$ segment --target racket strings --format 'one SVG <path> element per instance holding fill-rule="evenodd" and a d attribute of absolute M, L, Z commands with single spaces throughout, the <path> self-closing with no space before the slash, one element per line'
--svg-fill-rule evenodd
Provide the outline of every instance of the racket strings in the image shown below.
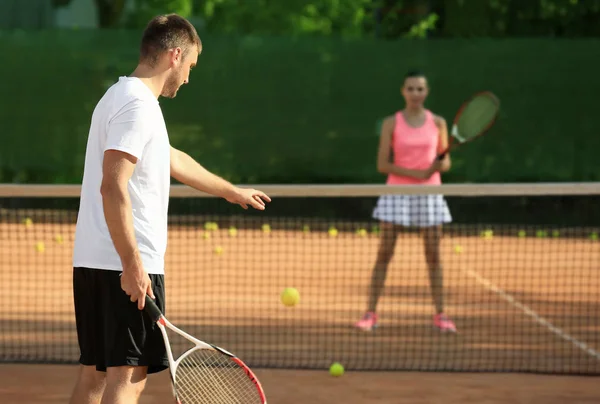
<path fill-rule="evenodd" d="M 175 376 L 175 384 L 177 392 L 182 404 L 202 404 L 206 403 L 219 404 L 258 404 L 262 402 L 256 387 L 247 375 L 244 369 L 239 366 L 228 357 L 220 352 L 207 349 L 197 349 L 186 356 L 178 365 Z"/>
<path fill-rule="evenodd" d="M 458 131 L 461 137 L 467 139 L 478 135 L 488 127 L 494 119 L 497 113 L 499 107 L 496 101 L 489 96 L 480 96 L 473 99 L 466 107 L 459 119 L 458 126 Z"/>

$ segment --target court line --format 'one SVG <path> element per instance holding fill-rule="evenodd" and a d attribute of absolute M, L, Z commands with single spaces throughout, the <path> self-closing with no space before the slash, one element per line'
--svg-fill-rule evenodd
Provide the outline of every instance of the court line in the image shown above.
<path fill-rule="evenodd" d="M 487 279 L 481 276 L 475 271 L 462 269 L 464 272 L 473 278 L 486 289 L 495 293 L 501 297 L 511 305 L 516 308 L 522 311 L 529 316 L 535 321 L 562 339 L 569 342 L 589 355 L 600 361 L 600 353 L 583 342 L 575 338 L 566 332 L 551 323 L 528 306 L 518 301 L 514 297 L 497 286 Z"/>

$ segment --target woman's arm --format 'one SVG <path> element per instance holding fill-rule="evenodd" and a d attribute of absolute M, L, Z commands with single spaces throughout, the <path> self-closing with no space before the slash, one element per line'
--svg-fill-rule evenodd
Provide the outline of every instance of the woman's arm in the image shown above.
<path fill-rule="evenodd" d="M 434 119 L 435 123 L 439 130 L 440 140 L 438 144 L 438 155 L 444 152 L 448 146 L 448 133 L 447 124 L 444 118 L 440 116 L 435 116 Z M 451 161 L 449 153 L 447 153 L 442 161 L 441 160 L 440 172 L 447 172 L 451 167 Z"/>

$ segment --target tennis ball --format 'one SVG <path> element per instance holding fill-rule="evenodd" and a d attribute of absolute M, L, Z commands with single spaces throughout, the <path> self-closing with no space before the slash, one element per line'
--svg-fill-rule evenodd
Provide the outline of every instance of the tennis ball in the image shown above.
<path fill-rule="evenodd" d="M 338 230 L 334 227 L 330 227 L 328 231 L 329 235 L 329 236 L 334 237 L 336 237 L 338 234 Z"/>
<path fill-rule="evenodd" d="M 203 234 L 203 238 L 205 239 L 209 239 L 210 237 L 210 233 L 208 232 L 204 232 Z"/>
<path fill-rule="evenodd" d="M 309 233 L 310 231 L 310 227 L 308 225 L 304 225 L 303 228 L 303 233 Z"/>
<path fill-rule="evenodd" d="M 520 230 L 518 233 L 518 237 L 522 238 L 526 237 L 526 231 L 524 230 Z"/>
<path fill-rule="evenodd" d="M 282 303 L 286 306 L 290 307 L 294 306 L 299 303 L 300 296 L 298 291 L 294 288 L 288 287 L 289 288 L 285 288 L 281 294 L 280 298 Z"/>
<path fill-rule="evenodd" d="M 263 224 L 262 227 L 262 231 L 267 234 L 271 232 L 271 228 L 269 224 Z"/>
<path fill-rule="evenodd" d="M 206 222 L 204 226 L 205 230 L 212 231 L 214 231 L 218 230 L 218 224 L 214 222 Z"/>
<path fill-rule="evenodd" d="M 556 238 L 560 237 L 560 232 L 557 230 L 553 230 L 552 233 L 552 237 Z"/>
<path fill-rule="evenodd" d="M 494 230 L 489 229 L 485 230 L 481 233 L 481 237 L 488 240 L 493 238 L 493 231 Z"/>
<path fill-rule="evenodd" d="M 379 226 L 375 225 L 374 224 L 371 228 L 371 232 L 376 235 L 380 233 L 380 229 Z"/>
<path fill-rule="evenodd" d="M 23 220 L 23 225 L 24 223 L 25 227 L 31 227 L 33 223 L 32 219 L 28 217 Z"/>
<path fill-rule="evenodd" d="M 454 249 L 455 253 L 459 254 L 463 252 L 463 247 L 459 245 L 455 245 Z"/>
<path fill-rule="evenodd" d="M 214 254 L 221 255 L 223 252 L 223 248 L 220 246 L 216 246 L 214 252 L 216 253 Z"/>
<path fill-rule="evenodd" d="M 547 232 L 543 230 L 538 230 L 536 233 L 536 237 L 540 238 L 544 238 L 547 237 Z"/>
<path fill-rule="evenodd" d="M 596 241 L 598 240 L 598 234 L 596 232 L 592 232 L 594 233 L 591 233 L 589 237 L 590 237 L 591 240 Z"/>
<path fill-rule="evenodd" d="M 367 234 L 367 230 L 362 228 L 357 230 L 357 235 L 361 237 L 365 237 Z"/>
<path fill-rule="evenodd" d="M 331 376 L 338 377 L 342 376 L 343 375 L 345 371 L 343 365 L 337 362 L 334 362 L 330 367 L 329 371 Z"/>
<path fill-rule="evenodd" d="M 237 230 L 234 226 L 230 227 L 228 231 L 230 236 L 233 237 L 235 237 L 237 234 Z"/>
<path fill-rule="evenodd" d="M 54 239 L 56 243 L 61 244 L 62 244 L 64 240 L 62 235 L 58 234 L 56 234 Z"/>
<path fill-rule="evenodd" d="M 45 251 L 45 244 L 42 242 L 37 242 L 35 246 L 37 252 L 42 253 Z"/>

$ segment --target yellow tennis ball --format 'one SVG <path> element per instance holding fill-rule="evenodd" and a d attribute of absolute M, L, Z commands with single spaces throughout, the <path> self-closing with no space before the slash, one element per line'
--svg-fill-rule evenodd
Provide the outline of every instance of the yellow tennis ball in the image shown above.
<path fill-rule="evenodd" d="M 525 230 L 520 230 L 518 233 L 518 237 L 521 238 L 527 237 L 526 236 L 527 234 Z"/>
<path fill-rule="evenodd" d="M 262 227 L 262 231 L 267 234 L 271 232 L 271 228 L 269 224 L 263 224 Z"/>
<path fill-rule="evenodd" d="M 230 236 L 233 237 L 235 237 L 237 234 L 237 230 L 234 226 L 230 227 L 228 231 Z"/>
<path fill-rule="evenodd" d="M 209 239 L 210 237 L 210 233 L 208 232 L 204 232 L 203 234 L 203 238 L 205 239 Z"/>
<path fill-rule="evenodd" d="M 589 237 L 590 237 L 591 240 L 596 241 L 598 240 L 598 234 L 596 232 L 592 232 L 594 233 L 591 233 Z"/>
<path fill-rule="evenodd" d="M 223 248 L 220 246 L 215 247 L 215 251 L 214 249 L 215 254 L 220 255 L 223 253 Z"/>
<path fill-rule="evenodd" d="M 329 236 L 334 237 L 336 237 L 338 234 L 338 230 L 334 227 L 332 227 L 328 230 Z"/>
<path fill-rule="evenodd" d="M 487 229 L 481 233 L 481 235 L 484 239 L 488 239 L 488 240 L 493 238 L 493 231 L 489 229 Z"/>
<path fill-rule="evenodd" d="M 214 222 L 206 222 L 204 228 L 205 226 L 205 230 L 214 231 L 218 230 L 218 224 Z"/>
<path fill-rule="evenodd" d="M 62 235 L 58 234 L 56 234 L 54 240 L 55 238 L 55 242 L 59 244 L 62 244 L 64 240 Z"/>
<path fill-rule="evenodd" d="M 35 246 L 36 250 L 36 251 L 41 253 L 45 251 L 45 244 L 42 242 L 37 242 Z"/>
<path fill-rule="evenodd" d="M 343 375 L 345 371 L 343 365 L 337 362 L 334 362 L 330 367 L 329 371 L 331 375 L 335 377 L 339 377 Z"/>
<path fill-rule="evenodd" d="M 28 217 L 23 220 L 23 225 L 24 223 L 25 227 L 31 227 L 33 223 L 32 219 Z"/>
<path fill-rule="evenodd" d="M 463 247 L 460 245 L 455 245 L 454 249 L 455 253 L 459 253 L 458 254 L 463 252 Z"/>
<path fill-rule="evenodd" d="M 299 303 L 300 296 L 298 290 L 294 288 L 290 287 L 286 288 L 285 288 L 281 294 L 280 298 L 282 303 L 286 306 L 290 307 L 294 306 Z"/>
<path fill-rule="evenodd" d="M 367 230 L 362 228 L 357 230 L 357 235 L 361 237 L 365 237 L 367 234 Z"/>
<path fill-rule="evenodd" d="M 310 227 L 308 225 L 304 225 L 303 228 L 303 233 L 309 233 L 310 231 Z"/>

